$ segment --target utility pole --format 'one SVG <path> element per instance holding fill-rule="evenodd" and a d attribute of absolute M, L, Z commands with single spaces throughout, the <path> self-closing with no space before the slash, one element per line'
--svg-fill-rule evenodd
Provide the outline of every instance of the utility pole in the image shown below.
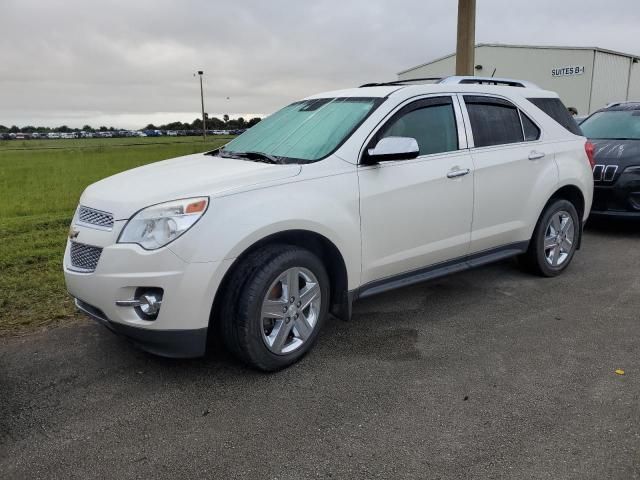
<path fill-rule="evenodd" d="M 456 75 L 469 76 L 474 74 L 475 33 L 476 0 L 458 0 L 457 40 L 456 61 Z"/>
<path fill-rule="evenodd" d="M 202 79 L 204 72 L 202 71 L 198 71 L 199 78 L 200 82 L 201 98 L 202 118 L 203 132 L 203 141 L 206 141 L 206 122 L 204 105 L 203 88 L 203 79 Z"/>

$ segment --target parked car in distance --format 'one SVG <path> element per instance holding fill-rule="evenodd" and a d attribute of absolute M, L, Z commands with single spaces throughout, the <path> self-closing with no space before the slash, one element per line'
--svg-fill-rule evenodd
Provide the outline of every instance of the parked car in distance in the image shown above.
<path fill-rule="evenodd" d="M 50 139 L 59 139 L 60 137 L 60 133 L 56 132 L 50 132 L 47 134 L 47 138 Z"/>
<path fill-rule="evenodd" d="M 220 335 L 228 349 L 250 366 L 267 371 L 284 368 L 301 358 L 313 346 L 329 313 L 348 320 L 354 300 L 514 256 L 533 272 L 550 278 L 566 270 L 581 243 L 583 223 L 590 213 L 593 191 L 591 146 L 580 133 L 556 94 L 514 81 L 490 79 L 492 86 L 475 77 L 451 77 L 433 85 L 393 82 L 318 94 L 284 107 L 220 149 L 151 164 L 101 180 L 85 189 L 73 218 L 63 262 L 67 288 L 80 310 L 152 353 L 176 358 L 204 355 L 208 339 Z"/>
<path fill-rule="evenodd" d="M 581 124 L 581 129 L 594 145 L 595 164 L 593 174 L 595 186 L 592 213 L 593 217 L 640 218 L 640 102 L 624 102 L 613 104 L 594 113 Z"/>
<path fill-rule="evenodd" d="M 173 130 L 168 130 L 170 131 L 167 131 L 166 135 L 169 136 L 178 136 L 178 132 Z"/>

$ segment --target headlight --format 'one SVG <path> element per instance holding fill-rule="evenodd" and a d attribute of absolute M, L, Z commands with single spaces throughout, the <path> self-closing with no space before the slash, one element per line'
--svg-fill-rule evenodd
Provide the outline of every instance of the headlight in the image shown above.
<path fill-rule="evenodd" d="M 195 224 L 208 208 L 209 197 L 200 197 L 168 202 L 151 206 L 141 210 L 128 221 L 120 235 L 117 243 L 136 243 L 148 250 L 154 250 L 166 245 L 179 237 Z"/>

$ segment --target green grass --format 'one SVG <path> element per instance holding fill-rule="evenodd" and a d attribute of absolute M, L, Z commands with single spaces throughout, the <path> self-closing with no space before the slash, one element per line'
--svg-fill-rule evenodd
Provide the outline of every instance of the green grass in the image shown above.
<path fill-rule="evenodd" d="M 16 334 L 69 321 L 75 318 L 74 308 L 65 290 L 61 265 L 69 224 L 80 195 L 86 186 L 100 179 L 134 167 L 168 158 L 210 150 L 227 142 L 230 137 L 210 137 L 206 144 L 196 137 L 155 138 L 91 139 L 80 140 L 0 141 L 0 335 Z"/>
<path fill-rule="evenodd" d="M 61 139 L 51 140 L 47 139 L 27 140 L 0 140 L 0 151 L 20 149 L 33 150 L 42 148 L 51 149 L 85 148 L 89 147 L 108 146 L 106 147 L 139 145 L 162 144 L 202 144 L 202 137 L 168 137 L 135 137 L 113 138 L 71 139 Z M 226 139 L 225 143 L 232 137 L 228 136 L 207 136 L 207 143 L 219 141 L 221 139 Z"/>

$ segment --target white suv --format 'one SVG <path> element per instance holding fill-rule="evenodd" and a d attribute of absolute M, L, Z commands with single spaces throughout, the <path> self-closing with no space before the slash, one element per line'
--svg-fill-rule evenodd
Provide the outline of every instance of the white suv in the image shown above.
<path fill-rule="evenodd" d="M 219 336 L 237 357 L 260 370 L 275 370 L 294 363 L 312 347 L 329 313 L 348 320 L 355 299 L 514 256 L 540 275 L 554 276 L 566 269 L 580 243 L 583 223 L 589 214 L 593 191 L 590 145 L 535 105 L 561 105 L 556 94 L 529 86 L 488 85 L 458 78 L 434 84 L 383 84 L 320 94 L 292 104 L 267 118 L 219 150 L 153 163 L 97 182 L 85 189 L 72 224 L 64 259 L 65 280 L 78 308 L 148 351 L 164 356 L 187 357 L 203 355 L 210 338 Z"/>

